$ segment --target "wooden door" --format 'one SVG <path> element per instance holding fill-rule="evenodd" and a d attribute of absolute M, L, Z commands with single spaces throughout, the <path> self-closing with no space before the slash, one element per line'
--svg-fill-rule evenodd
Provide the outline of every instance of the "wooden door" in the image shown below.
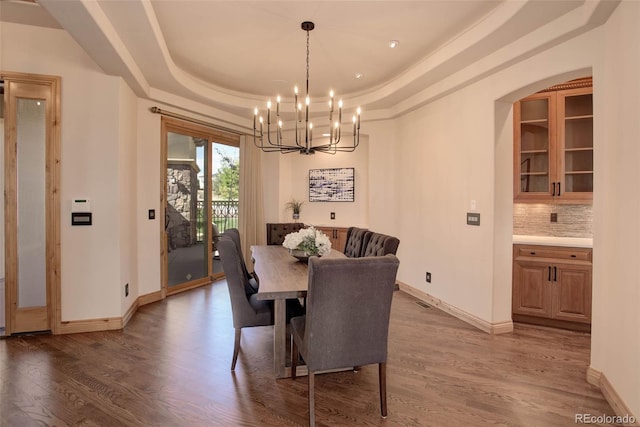
<path fill-rule="evenodd" d="M 59 95 L 60 79 L 55 77 L 27 75 L 14 73 L 3 73 L 6 112 L 5 123 L 4 171 L 5 197 L 5 274 L 7 314 L 6 334 L 51 330 L 55 332 L 60 323 L 60 281 L 58 273 L 60 268 L 59 249 L 59 172 Z"/>

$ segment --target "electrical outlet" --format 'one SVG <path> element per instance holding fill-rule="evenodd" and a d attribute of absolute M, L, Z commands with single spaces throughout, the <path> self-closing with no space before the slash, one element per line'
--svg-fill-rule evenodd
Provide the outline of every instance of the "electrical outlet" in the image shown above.
<path fill-rule="evenodd" d="M 555 223 L 557 223 L 558 220 L 557 213 L 551 213 L 550 218 L 550 222 Z"/>
<path fill-rule="evenodd" d="M 431 283 L 431 274 L 430 272 L 426 272 L 426 281 L 427 283 Z"/>
<path fill-rule="evenodd" d="M 331 212 L 330 214 L 330 218 L 331 220 L 335 220 L 335 212 Z"/>
<path fill-rule="evenodd" d="M 129 285 L 127 282 L 125 285 L 125 297 L 128 297 L 129 293 Z"/>

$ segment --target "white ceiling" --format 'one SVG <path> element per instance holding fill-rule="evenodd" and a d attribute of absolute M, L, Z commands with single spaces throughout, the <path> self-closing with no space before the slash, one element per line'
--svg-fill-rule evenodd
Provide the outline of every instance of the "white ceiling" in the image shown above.
<path fill-rule="evenodd" d="M 603 21 L 615 7 L 616 2 L 601 0 L 480 0 L 372 1 L 274 1 L 155 0 L 39 0 L 38 4 L 23 1 L 3 0 L 0 4 L 0 20 L 5 21 L 64 28 L 107 73 L 122 76 L 139 96 L 158 99 L 178 96 L 249 118 L 252 108 L 279 94 L 290 101 L 296 83 L 304 93 L 306 34 L 300 27 L 301 21 L 312 20 L 317 27 L 310 34 L 310 94 L 316 102 L 326 102 L 329 89 L 345 100 L 345 108 L 360 104 L 365 111 L 380 110 L 379 117 L 395 115 L 416 107 L 405 101 L 422 90 L 555 20 L 570 13 L 587 15 L 578 30 L 584 31 Z M 387 44 L 392 39 L 401 42 L 398 48 L 391 50 Z M 575 36 L 576 27 L 566 30 Z M 361 80 L 354 77 L 355 73 L 363 73 Z M 564 41 L 561 34 L 555 42 Z M 293 109 L 282 105 L 285 112 Z"/>

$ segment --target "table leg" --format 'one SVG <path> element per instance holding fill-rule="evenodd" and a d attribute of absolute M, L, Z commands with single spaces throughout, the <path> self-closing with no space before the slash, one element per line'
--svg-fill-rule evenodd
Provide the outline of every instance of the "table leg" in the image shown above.
<path fill-rule="evenodd" d="M 274 371 L 276 378 L 284 378 L 288 376 L 286 370 L 286 352 L 287 346 L 286 317 L 286 299 L 274 299 Z"/>

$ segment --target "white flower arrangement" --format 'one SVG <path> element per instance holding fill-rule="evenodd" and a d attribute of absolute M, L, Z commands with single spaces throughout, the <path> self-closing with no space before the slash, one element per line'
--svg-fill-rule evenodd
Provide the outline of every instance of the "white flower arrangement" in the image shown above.
<path fill-rule="evenodd" d="M 311 226 L 311 227 L 302 229 L 296 232 L 290 233 L 286 235 L 283 244 L 283 246 L 291 251 L 295 250 L 299 250 L 303 252 L 308 256 L 321 256 L 329 254 L 331 250 L 331 242 L 327 235 Z"/>

